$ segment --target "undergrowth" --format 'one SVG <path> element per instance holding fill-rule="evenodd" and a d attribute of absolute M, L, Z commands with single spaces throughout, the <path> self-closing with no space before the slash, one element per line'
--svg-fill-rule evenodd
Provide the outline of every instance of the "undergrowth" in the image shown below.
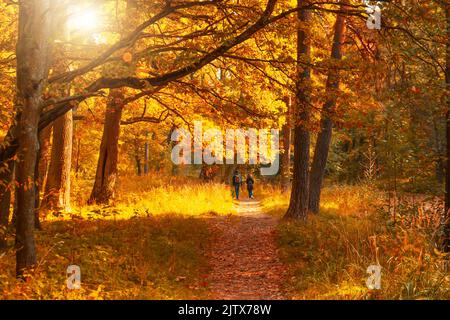
<path fill-rule="evenodd" d="M 220 184 L 206 184 L 181 178 L 165 179 L 156 176 L 122 178 L 115 200 L 108 206 L 87 206 L 85 195 L 89 193 L 89 184 L 84 181 L 77 181 L 74 186 L 72 211 L 64 213 L 49 213 L 43 220 L 43 230 L 36 232 L 38 264 L 33 273 L 25 283 L 15 278 L 15 255 L 13 234 L 8 238 L 9 248 L 0 254 L 0 299 L 201 299 L 207 296 L 209 266 L 206 258 L 211 235 L 206 221 L 210 215 L 230 214 L 232 210 L 232 201 L 228 187 Z M 81 269 L 81 290 L 71 290 L 67 288 L 67 269 L 68 265 L 78 265 Z"/>
<path fill-rule="evenodd" d="M 440 224 L 440 215 L 437 206 L 423 202 L 414 206 L 396 204 L 396 219 L 393 219 L 392 206 L 387 205 L 385 194 L 365 186 L 336 186 L 323 189 L 321 212 L 317 215 L 310 215 L 307 222 L 283 221 L 278 225 L 277 240 L 282 260 L 288 267 L 291 277 L 286 286 L 293 299 L 450 299 L 450 276 L 448 272 L 446 256 L 437 249 L 436 239 Z M 267 188 L 262 203 L 264 208 L 273 214 L 281 217 L 286 211 L 289 200 L 288 195 Z M 381 290 L 369 290 L 366 285 L 367 269 L 371 265 L 382 266 Z"/>

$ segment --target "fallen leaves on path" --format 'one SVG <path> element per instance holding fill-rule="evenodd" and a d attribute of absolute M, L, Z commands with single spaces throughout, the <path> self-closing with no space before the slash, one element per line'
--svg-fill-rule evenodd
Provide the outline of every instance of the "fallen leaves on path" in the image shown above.
<path fill-rule="evenodd" d="M 211 259 L 212 271 L 210 279 L 211 285 L 211 294 L 213 299 L 228 300 L 234 299 L 255 300 L 273 300 L 285 298 L 282 288 L 282 283 L 285 276 L 285 270 L 278 257 L 274 239 L 274 232 L 277 222 L 276 218 L 262 213 L 258 201 L 240 201 L 237 206 L 238 216 L 218 217 L 211 219 L 211 228 L 216 236 L 212 248 Z"/>

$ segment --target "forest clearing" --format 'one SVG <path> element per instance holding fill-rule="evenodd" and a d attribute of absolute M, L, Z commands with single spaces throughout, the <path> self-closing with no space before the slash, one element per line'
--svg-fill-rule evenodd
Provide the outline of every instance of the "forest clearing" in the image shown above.
<path fill-rule="evenodd" d="M 266 301 L 247 310 L 256 313 L 271 307 L 269 301 L 332 300 L 450 300 L 450 104 L 449 100 L 450 66 L 449 28 L 450 6 L 446 0 L 335 0 L 329 1 L 293 0 L 0 0 L 0 300 L 133 300 Z M 179 312 L 194 310 L 186 304 Z"/>

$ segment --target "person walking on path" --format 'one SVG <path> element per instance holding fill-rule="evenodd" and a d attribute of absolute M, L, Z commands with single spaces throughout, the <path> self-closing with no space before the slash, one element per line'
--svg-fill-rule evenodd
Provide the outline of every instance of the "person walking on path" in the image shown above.
<path fill-rule="evenodd" d="M 232 179 L 232 183 L 235 189 L 235 195 L 237 200 L 239 200 L 239 195 L 240 187 L 242 183 L 242 177 L 237 169 L 234 174 Z"/>
<path fill-rule="evenodd" d="M 253 199 L 254 197 L 253 193 L 254 183 L 255 182 L 251 174 L 248 174 L 246 181 L 247 188 L 248 194 L 250 199 Z"/>

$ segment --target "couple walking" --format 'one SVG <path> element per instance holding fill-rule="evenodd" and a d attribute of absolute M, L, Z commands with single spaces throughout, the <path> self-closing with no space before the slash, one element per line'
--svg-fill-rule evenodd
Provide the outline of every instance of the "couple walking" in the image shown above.
<path fill-rule="evenodd" d="M 237 169 L 234 173 L 232 181 L 233 185 L 235 189 L 235 195 L 237 200 L 239 200 L 239 196 L 240 188 L 244 183 L 243 179 L 238 170 Z M 254 179 L 251 174 L 248 174 L 245 182 L 247 186 L 248 195 L 250 199 L 254 199 L 253 193 L 254 183 L 255 183 Z"/>

